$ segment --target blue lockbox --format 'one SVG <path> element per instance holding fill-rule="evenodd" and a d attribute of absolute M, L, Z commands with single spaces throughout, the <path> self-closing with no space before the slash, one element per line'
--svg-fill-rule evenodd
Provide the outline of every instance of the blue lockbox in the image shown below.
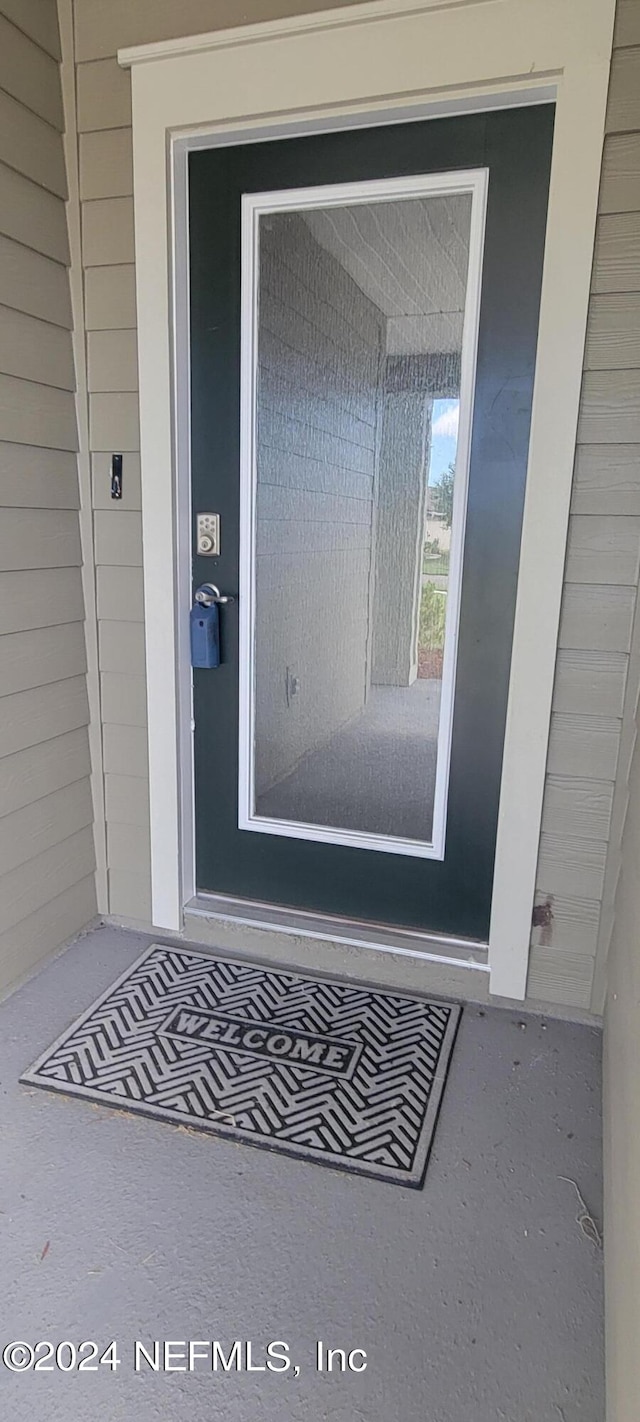
<path fill-rule="evenodd" d="M 197 602 L 191 609 L 190 621 L 191 661 L 193 668 L 217 668 L 220 664 L 220 644 L 219 609 L 216 603 L 207 606 Z"/>

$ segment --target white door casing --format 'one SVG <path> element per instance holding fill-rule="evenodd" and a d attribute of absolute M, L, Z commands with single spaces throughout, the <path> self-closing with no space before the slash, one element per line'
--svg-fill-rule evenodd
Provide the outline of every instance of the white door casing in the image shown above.
<path fill-rule="evenodd" d="M 555 98 L 556 114 L 529 457 L 504 756 L 489 944 L 491 993 L 521 999 L 525 990 L 597 201 L 615 0 L 382 0 L 120 51 L 119 62 L 133 69 L 134 190 L 138 304 L 143 533 L 151 821 L 152 913 L 154 925 L 181 931 L 184 905 L 195 894 L 191 685 L 188 639 L 191 572 L 186 172 L 188 149 L 537 102 Z"/>

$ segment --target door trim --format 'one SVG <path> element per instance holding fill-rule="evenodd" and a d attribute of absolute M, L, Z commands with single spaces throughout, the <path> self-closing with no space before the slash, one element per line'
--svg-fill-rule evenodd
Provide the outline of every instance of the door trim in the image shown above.
<path fill-rule="evenodd" d="M 504 754 L 489 947 L 491 992 L 519 1000 L 525 995 L 538 848 L 607 93 L 615 0 L 373 0 L 331 11 L 121 51 L 120 63 L 133 69 L 134 193 L 138 300 L 143 529 L 151 822 L 152 916 L 156 926 L 180 932 L 186 903 L 194 894 L 192 713 L 187 614 L 191 591 L 186 179 L 188 149 L 492 108 L 557 99 L 529 459 Z"/>
<path fill-rule="evenodd" d="M 302 938 L 320 939 L 350 947 L 366 948 L 389 955 L 405 956 L 431 963 L 489 973 L 487 945 L 472 940 L 425 933 L 404 928 L 391 928 L 387 925 L 287 908 L 258 901 L 243 900 L 220 894 L 201 892 L 185 906 L 190 915 L 214 919 Z"/>

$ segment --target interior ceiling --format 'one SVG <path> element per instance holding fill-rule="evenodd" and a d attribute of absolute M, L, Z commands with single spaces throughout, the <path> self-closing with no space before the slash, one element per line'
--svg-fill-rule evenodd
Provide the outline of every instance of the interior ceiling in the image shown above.
<path fill-rule="evenodd" d="M 393 354 L 447 352 L 461 350 L 464 299 L 469 252 L 471 194 L 457 194 L 446 197 L 428 197 L 313 210 L 301 214 L 317 241 L 336 258 L 370 300 L 374 302 L 387 318 L 387 351 Z"/>

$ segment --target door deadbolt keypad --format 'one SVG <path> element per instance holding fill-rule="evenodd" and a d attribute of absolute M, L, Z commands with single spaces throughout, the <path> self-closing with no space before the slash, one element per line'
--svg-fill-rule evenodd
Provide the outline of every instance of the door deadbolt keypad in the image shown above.
<path fill-rule="evenodd" d="M 197 518 L 197 553 L 202 556 L 219 556 L 220 550 L 220 516 L 216 513 L 198 513 Z"/>

